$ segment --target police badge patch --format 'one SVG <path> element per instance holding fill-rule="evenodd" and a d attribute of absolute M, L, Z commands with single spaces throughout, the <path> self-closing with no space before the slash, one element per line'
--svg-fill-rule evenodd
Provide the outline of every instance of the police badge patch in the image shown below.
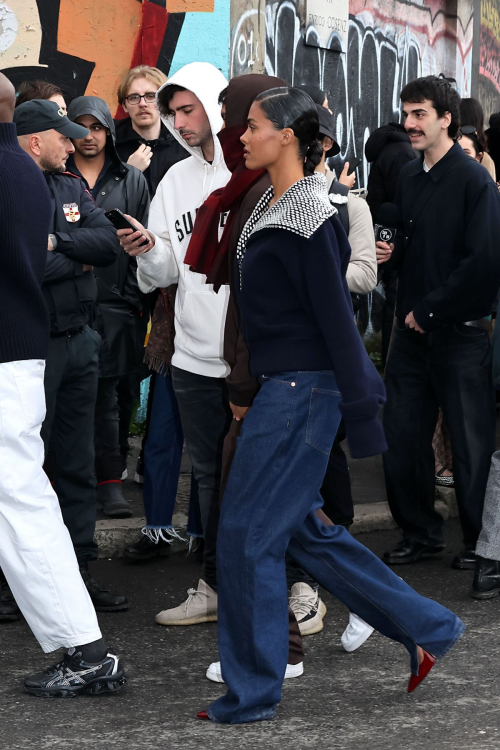
<path fill-rule="evenodd" d="M 77 203 L 71 203 L 67 204 L 63 204 L 63 211 L 67 221 L 73 223 L 79 221 L 81 217 L 80 215 L 79 208 Z"/>

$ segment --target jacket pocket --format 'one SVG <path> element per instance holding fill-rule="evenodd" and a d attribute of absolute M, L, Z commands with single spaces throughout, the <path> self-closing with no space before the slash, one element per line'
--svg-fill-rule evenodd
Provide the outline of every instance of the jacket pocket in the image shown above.
<path fill-rule="evenodd" d="M 206 360 L 223 358 L 223 343 L 224 321 L 227 307 L 228 295 L 222 293 L 187 291 L 184 300 L 176 333 L 176 348 L 180 348 L 199 359 Z"/>
<path fill-rule="evenodd" d="M 322 390 L 312 387 L 311 392 L 307 425 L 306 430 L 306 443 L 317 450 L 324 454 L 329 455 L 340 421 L 340 416 L 339 405 L 341 398 L 340 393 L 335 391 Z"/>

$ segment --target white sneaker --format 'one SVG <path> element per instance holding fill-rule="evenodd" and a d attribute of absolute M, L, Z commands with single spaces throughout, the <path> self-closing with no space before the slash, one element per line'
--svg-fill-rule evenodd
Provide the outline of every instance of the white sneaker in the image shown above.
<path fill-rule="evenodd" d="M 127 480 L 128 476 L 128 470 L 126 469 L 124 469 L 123 473 L 122 471 L 121 480 L 122 482 L 126 480 Z"/>
<path fill-rule="evenodd" d="M 211 663 L 206 673 L 206 677 L 213 682 L 224 683 L 221 672 L 221 661 L 212 663 Z M 302 675 L 304 670 L 302 661 L 298 664 L 294 665 L 287 664 L 285 675 L 284 679 L 288 679 L 298 677 Z"/>
<path fill-rule="evenodd" d="M 350 612 L 349 622 L 344 632 L 341 637 L 341 642 L 344 649 L 348 652 L 353 652 L 362 645 L 371 635 L 374 629 L 363 620 L 355 614 Z"/>
<path fill-rule="evenodd" d="M 144 476 L 136 471 L 134 475 L 134 482 L 135 482 L 142 485 L 143 483 L 144 485 Z"/>
<path fill-rule="evenodd" d="M 184 626 L 207 622 L 214 622 L 218 620 L 217 611 L 218 599 L 215 591 L 200 578 L 197 589 L 189 588 L 187 600 L 177 607 L 167 610 L 162 611 L 156 615 L 155 619 L 158 624 L 168 626 Z"/>
<path fill-rule="evenodd" d="M 299 627 L 302 636 L 314 634 L 320 632 L 323 628 L 323 618 L 326 613 L 326 607 L 320 598 L 319 593 L 313 589 L 305 582 L 300 582 L 293 585 L 291 589 L 291 595 L 289 599 L 289 606 L 293 611 L 297 620 Z"/>

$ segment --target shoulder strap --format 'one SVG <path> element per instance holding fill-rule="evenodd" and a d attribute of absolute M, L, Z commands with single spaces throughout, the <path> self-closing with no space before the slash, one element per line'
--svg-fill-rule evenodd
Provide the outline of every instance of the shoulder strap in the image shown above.
<path fill-rule="evenodd" d="M 349 235 L 349 230 L 350 228 L 347 201 L 339 204 L 335 203 L 334 204 L 338 211 L 340 220 L 347 235 Z M 329 195 L 338 195 L 347 197 L 349 192 L 347 186 L 341 184 L 335 179 L 330 186 Z"/>

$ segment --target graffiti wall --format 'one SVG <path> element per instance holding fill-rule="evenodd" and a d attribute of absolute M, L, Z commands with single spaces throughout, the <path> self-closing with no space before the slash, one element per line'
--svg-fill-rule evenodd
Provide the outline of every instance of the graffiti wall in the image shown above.
<path fill-rule="evenodd" d="M 118 82 L 132 65 L 144 63 L 160 67 L 166 73 L 172 73 L 186 63 L 196 59 L 211 62 L 228 74 L 229 0 L 88 0 L 84 3 L 76 0 L 0 0 L 0 69 L 17 85 L 23 80 L 41 78 L 61 86 L 69 98 L 86 93 L 101 96 L 114 109 Z"/>
<path fill-rule="evenodd" d="M 484 107 L 486 118 L 493 112 L 500 112 L 500 0 L 481 0 L 480 44 L 479 63 L 479 97 Z"/>
<path fill-rule="evenodd" d="M 453 3 L 453 12 L 447 12 L 444 0 L 422 0 L 416 3 L 405 0 L 351 0 L 347 54 L 343 54 L 307 45 L 307 41 L 316 34 L 314 28 L 305 26 L 305 3 L 301 0 L 269 0 L 265 3 L 254 0 L 239 0 L 239 17 L 232 16 L 231 69 L 233 75 L 254 71 L 280 76 L 292 84 L 310 83 L 326 89 L 337 123 L 337 136 L 342 150 L 338 161 L 348 158 L 352 161 L 363 156 L 365 141 L 371 131 L 382 124 L 399 117 L 399 93 L 406 82 L 418 76 L 434 73 L 454 78 L 461 95 L 470 96 L 473 23 L 472 1 Z M 364 184 L 367 176 L 367 165 L 361 162 L 358 169 L 360 184 Z"/>

